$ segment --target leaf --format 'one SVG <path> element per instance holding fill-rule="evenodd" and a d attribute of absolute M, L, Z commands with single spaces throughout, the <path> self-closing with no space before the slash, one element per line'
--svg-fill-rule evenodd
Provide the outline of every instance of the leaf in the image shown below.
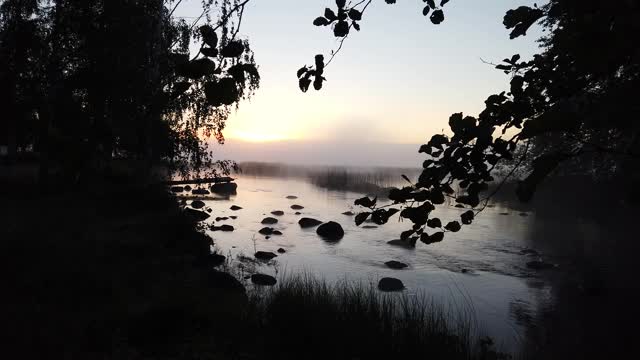
<path fill-rule="evenodd" d="M 311 79 L 305 77 L 300 79 L 299 80 L 299 88 L 302 90 L 300 91 L 306 92 L 311 84 Z"/>
<path fill-rule="evenodd" d="M 461 226 L 459 222 L 455 221 L 450 221 L 445 227 L 446 230 L 453 232 L 457 232 L 461 230 Z"/>
<path fill-rule="evenodd" d="M 526 35 L 527 30 L 539 19 L 544 16 L 544 12 L 542 10 L 525 6 L 521 6 L 516 9 L 512 9 L 506 12 L 503 21 L 504 26 L 508 29 L 513 29 L 510 34 L 510 38 L 513 39 L 520 36 Z"/>
<path fill-rule="evenodd" d="M 407 240 L 410 236 L 414 234 L 416 232 L 412 229 L 410 230 L 409 230 L 402 232 L 400 237 L 403 241 Z"/>
<path fill-rule="evenodd" d="M 304 66 L 298 70 L 297 73 L 297 77 L 299 78 L 305 74 L 308 70 L 307 66 Z"/>
<path fill-rule="evenodd" d="M 354 205 L 359 206 L 367 207 L 368 208 L 372 208 L 376 205 L 377 201 L 377 197 L 373 198 L 375 199 L 369 199 L 368 197 L 365 197 L 355 200 Z"/>
<path fill-rule="evenodd" d="M 441 242 L 444 238 L 444 232 L 438 232 L 431 235 L 426 234 L 428 233 L 423 233 L 420 238 L 420 241 L 428 245 L 435 243 Z"/>
<path fill-rule="evenodd" d="M 336 14 L 335 13 L 332 9 L 328 8 L 325 9 L 324 17 L 328 19 L 331 22 L 335 21 L 337 18 Z"/>
<path fill-rule="evenodd" d="M 362 18 L 362 13 L 354 8 L 351 8 L 348 13 L 349 18 L 355 21 L 360 21 Z"/>
<path fill-rule="evenodd" d="M 444 14 L 442 10 L 441 9 L 437 9 L 439 10 L 436 10 L 431 14 L 430 19 L 433 24 L 437 25 L 443 22 L 444 20 Z"/>
<path fill-rule="evenodd" d="M 433 0 L 422 0 L 427 3 L 427 4 L 430 8 L 435 9 L 436 7 L 435 1 Z"/>
<path fill-rule="evenodd" d="M 440 4 L 441 8 L 442 7 L 448 3 L 450 1 L 448 0 L 442 0 Z"/>
<path fill-rule="evenodd" d="M 212 106 L 217 107 L 223 105 L 231 105 L 239 98 L 239 92 L 234 79 L 230 77 L 223 78 L 218 81 L 213 81 L 205 83 L 204 90 L 207 100 Z"/>
<path fill-rule="evenodd" d="M 461 215 L 461 219 L 463 224 L 467 225 L 471 224 L 475 216 L 474 212 L 471 210 L 469 210 Z"/>
<path fill-rule="evenodd" d="M 315 90 L 320 90 L 322 89 L 324 77 L 320 76 L 316 76 L 314 82 L 313 80 L 313 85 Z"/>
<path fill-rule="evenodd" d="M 323 73 L 324 69 L 324 56 L 321 54 L 317 54 L 314 59 L 316 68 L 316 76 L 320 75 Z"/>
<path fill-rule="evenodd" d="M 367 218 L 372 214 L 368 212 L 362 212 L 364 213 L 360 213 L 355 216 L 355 222 L 357 226 L 358 226 L 365 222 Z"/>
<path fill-rule="evenodd" d="M 244 52 L 245 48 L 241 41 L 231 41 L 222 49 L 221 54 L 224 57 L 228 57 L 232 58 L 239 57 Z"/>
<path fill-rule="evenodd" d="M 218 53 L 218 49 L 209 47 L 206 47 L 201 49 L 201 53 L 206 56 L 209 57 L 217 57 L 219 52 Z"/>
<path fill-rule="evenodd" d="M 425 6 L 422 12 L 423 16 L 427 16 L 430 12 L 431 8 L 429 6 Z"/>
<path fill-rule="evenodd" d="M 208 25 L 204 25 L 199 28 L 199 30 L 205 44 L 212 48 L 216 48 L 217 46 L 218 39 L 217 35 L 215 31 L 212 27 Z"/>
<path fill-rule="evenodd" d="M 342 20 L 337 22 L 334 28 L 334 35 L 337 37 L 344 37 L 348 35 L 349 31 L 349 24 L 345 21 Z"/>
<path fill-rule="evenodd" d="M 186 77 L 192 79 L 199 79 L 207 75 L 215 74 L 216 68 L 216 64 L 211 60 L 207 58 L 200 58 L 202 59 L 197 59 L 185 64 L 176 67 L 176 72 L 178 75 Z"/>
<path fill-rule="evenodd" d="M 431 228 L 441 228 L 442 226 L 441 220 L 438 218 L 432 218 L 427 221 L 427 226 Z"/>
<path fill-rule="evenodd" d="M 355 22 L 352 22 L 352 24 L 355 30 L 360 31 L 360 29 L 361 29 L 359 24 Z"/>
<path fill-rule="evenodd" d="M 344 8 L 346 4 L 346 0 L 336 0 L 336 4 L 338 7 L 339 8 Z"/>
<path fill-rule="evenodd" d="M 318 26 L 325 26 L 330 24 L 330 22 L 327 18 L 323 17 L 318 17 L 313 21 L 313 25 Z"/>
<path fill-rule="evenodd" d="M 398 212 L 400 210 L 396 209 L 392 208 L 393 209 L 378 209 L 372 213 L 372 220 L 375 224 L 380 225 L 386 224 L 391 216 Z"/>

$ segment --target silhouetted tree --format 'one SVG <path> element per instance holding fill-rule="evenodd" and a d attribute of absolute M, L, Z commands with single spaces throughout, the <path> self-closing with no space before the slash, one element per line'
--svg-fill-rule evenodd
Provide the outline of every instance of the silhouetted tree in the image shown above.
<path fill-rule="evenodd" d="M 222 130 L 231 109 L 254 92 L 259 85 L 259 74 L 248 41 L 237 38 L 244 5 L 241 1 L 203 1 L 201 16 L 192 24 L 172 16 L 180 1 L 99 0 L 90 2 L 79 0 L 34 1 L 0 0 L 1 57 L 5 66 L 0 74 L 3 80 L 3 101 L 12 109 L 11 116 L 4 117 L 9 138 L 16 138 L 16 129 L 26 124 L 24 117 L 30 116 L 38 121 L 37 129 L 31 128 L 22 138 L 38 152 L 41 160 L 41 175 L 46 178 L 50 160 L 65 166 L 68 174 L 73 174 L 82 169 L 102 170 L 108 168 L 113 156 L 138 161 L 143 172 L 147 172 L 153 163 L 164 162 L 186 174 L 199 169 L 215 169 L 213 158 L 207 148 L 206 137 L 214 136 L 220 143 L 224 140 Z M 195 40 L 204 43 L 198 54 L 190 54 L 189 45 Z M 216 162 L 225 170 L 230 164 L 226 162 Z M 216 19 L 211 18 L 214 10 L 220 14 Z M 203 18 L 205 24 L 197 26 Z"/>
<path fill-rule="evenodd" d="M 409 186 L 391 189 L 389 195 L 392 205 L 377 206 L 377 199 L 361 198 L 355 204 L 371 209 L 356 216 L 356 223 L 360 224 L 370 217 L 376 224 L 383 224 L 396 213 L 412 222 L 414 227 L 402 233 L 402 239 L 415 243 L 419 240 L 427 244 L 443 241 L 445 232 L 458 232 L 464 224 L 470 224 L 491 198 L 490 188 L 498 188 L 523 166 L 526 176 L 518 181 L 517 196 L 522 201 L 529 201 L 540 183 L 560 166 L 578 169 L 580 164 L 584 171 L 637 176 L 640 153 L 640 128 L 637 120 L 640 66 L 640 38 L 633 35 L 640 31 L 640 4 L 635 1 L 606 2 L 595 0 L 551 0 L 547 5 L 530 7 L 523 6 L 507 11 L 503 23 L 510 32 L 510 39 L 524 36 L 532 25 L 539 22 L 549 34 L 541 38 L 541 52 L 528 61 L 515 54 L 494 67 L 511 76 L 510 91 L 489 96 L 485 102 L 486 107 L 477 117 L 454 114 L 449 119 L 450 135 L 436 134 L 419 151 L 427 155 L 422 173 L 414 184 L 406 177 Z M 341 48 L 351 29 L 359 30 L 363 14 L 372 1 L 349 2 L 336 0 L 337 11 L 326 9 L 324 15 L 312 21 L 315 26 L 331 26 L 335 37 L 342 38 L 338 48 L 325 63 L 324 55 L 315 55 L 315 66 L 305 66 L 298 71 L 299 87 L 304 93 L 313 82 L 315 90 L 321 89 L 326 67 Z M 444 204 L 448 196 L 467 209 L 459 218 L 446 223 L 430 215 L 437 205 Z M 422 12 L 436 25 L 444 20 L 443 7 L 450 1 L 444 0 L 438 3 L 428 0 Z M 507 161 L 507 174 L 495 180 L 497 166 Z M 461 192 L 454 191 L 454 186 L 461 188 Z"/>

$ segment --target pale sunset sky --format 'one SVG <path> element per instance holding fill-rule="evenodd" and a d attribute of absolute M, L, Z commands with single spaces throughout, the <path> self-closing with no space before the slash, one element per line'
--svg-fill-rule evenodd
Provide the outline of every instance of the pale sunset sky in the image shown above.
<path fill-rule="evenodd" d="M 252 160 L 282 162 L 351 165 L 419 166 L 421 157 L 417 153 L 417 146 L 446 129 L 449 116 L 456 111 L 476 116 L 482 110 L 486 96 L 508 89 L 508 76 L 481 61 L 498 62 L 517 53 L 526 58 L 537 51 L 538 28 L 534 27 L 528 37 L 510 40 L 502 21 L 505 11 L 521 5 L 532 5 L 535 1 L 521 0 L 452 0 L 445 7 L 445 21 L 436 27 L 422 14 L 423 0 L 401 0 L 391 6 L 380 0 L 374 0 L 364 14 L 360 32 L 352 31 L 341 52 L 325 72 L 326 81 L 322 91 L 301 92 L 297 85 L 296 70 L 303 65 L 312 65 L 315 53 L 328 54 L 339 45 L 329 27 L 312 26 L 313 19 L 323 14 L 325 7 L 335 8 L 335 0 L 252 0 L 246 8 L 240 33 L 250 41 L 262 77 L 261 86 L 251 101 L 240 104 L 239 110 L 229 118 L 225 132 L 227 143 L 220 149 L 216 148 L 219 156 L 239 161 Z M 193 17 L 199 15 L 200 0 L 184 0 L 176 12 L 177 16 Z"/>

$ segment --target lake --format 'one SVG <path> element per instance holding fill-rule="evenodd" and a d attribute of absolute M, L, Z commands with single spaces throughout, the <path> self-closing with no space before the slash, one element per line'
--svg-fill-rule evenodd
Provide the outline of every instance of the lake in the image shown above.
<path fill-rule="evenodd" d="M 377 283 L 378 278 L 389 276 L 401 279 L 407 288 L 405 292 L 411 296 L 426 295 L 460 309 L 471 309 L 481 334 L 492 337 L 500 349 L 509 352 L 520 352 L 531 332 L 543 316 L 542 312 L 556 304 L 558 293 L 556 275 L 569 273 L 576 256 L 563 254 L 549 239 L 582 237 L 593 232 L 593 226 L 575 219 L 571 226 L 562 225 L 574 235 L 558 233 L 558 217 L 542 218 L 534 212 L 498 204 L 485 209 L 472 224 L 457 233 L 448 233 L 443 242 L 430 245 L 418 244 L 414 250 L 390 245 L 386 241 L 399 238 L 400 232 L 410 227 L 410 222 L 399 222 L 396 215 L 388 224 L 374 228 L 356 227 L 353 216 L 342 215 L 347 211 L 359 212 L 352 204 L 362 193 L 324 189 L 303 177 L 237 176 L 238 192 L 229 199 L 204 201 L 212 210 L 212 218 L 234 216 L 238 218 L 216 222 L 217 226 L 225 223 L 236 227 L 234 232 L 206 231 L 214 239 L 216 251 L 231 258 L 252 257 L 256 250 L 275 252 L 280 248 L 286 250 L 269 265 L 260 266 L 259 271 L 274 276 L 307 272 L 331 282 L 345 280 Z M 344 238 L 337 242 L 328 242 L 316 235 L 315 228 L 303 229 L 297 224 L 301 216 L 340 223 L 346 232 Z M 445 223 L 458 217 L 465 210 L 449 206 L 440 206 L 435 212 Z M 539 258 L 558 265 L 557 269 L 535 270 L 527 268 L 526 263 Z M 266 226 L 282 231 L 283 235 L 267 239 L 257 231 Z M 405 270 L 392 270 L 383 264 L 390 260 L 396 260 L 410 265 Z M 262 225 L 261 220 L 267 216 L 279 219 L 275 225 Z M 284 216 L 271 215 L 274 210 L 284 210 Z M 305 206 L 302 210 L 290 209 L 293 204 Z M 231 205 L 241 206 L 241 210 L 231 211 Z M 540 254 L 526 253 L 533 248 Z M 567 248 L 575 249 L 569 240 Z M 298 199 L 287 199 L 291 194 Z"/>

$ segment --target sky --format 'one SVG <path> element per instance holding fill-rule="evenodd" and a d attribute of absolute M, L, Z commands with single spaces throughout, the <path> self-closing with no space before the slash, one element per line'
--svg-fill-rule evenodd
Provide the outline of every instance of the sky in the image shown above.
<path fill-rule="evenodd" d="M 434 134 L 446 131 L 449 116 L 456 111 L 475 116 L 483 109 L 484 101 L 489 95 L 508 89 L 508 76 L 481 61 L 496 62 L 517 53 L 526 58 L 537 51 L 536 39 L 542 34 L 536 29 L 524 38 L 509 40 L 508 31 L 501 23 L 507 9 L 535 3 L 527 0 L 452 0 L 445 7 L 445 21 L 436 27 L 422 14 L 423 0 L 400 0 L 394 6 L 375 0 L 364 13 L 360 31 L 350 34 L 339 54 L 325 71 L 326 81 L 322 90 L 303 93 L 298 89 L 296 72 L 302 65 L 312 65 L 315 54 L 328 54 L 339 45 L 329 27 L 312 26 L 313 19 L 323 14 L 326 6 L 335 8 L 335 0 L 253 0 L 246 6 L 240 34 L 250 41 L 261 75 L 261 86 L 250 101 L 242 103 L 227 121 L 225 148 L 215 147 L 221 157 L 239 161 L 250 160 L 337 165 L 419 166 L 421 157 L 417 153 L 418 146 L 426 141 Z M 176 12 L 177 16 L 199 16 L 201 0 L 184 0 Z"/>

